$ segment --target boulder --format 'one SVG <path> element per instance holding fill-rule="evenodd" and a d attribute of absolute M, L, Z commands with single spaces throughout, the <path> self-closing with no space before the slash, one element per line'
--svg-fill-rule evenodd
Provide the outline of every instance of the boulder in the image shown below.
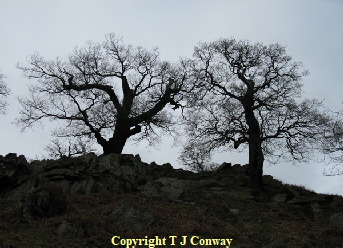
<path fill-rule="evenodd" d="M 13 153 L 9 153 L 4 157 L 0 155 L 0 196 L 22 184 L 29 179 L 30 170 L 29 169 L 29 165 L 26 159 L 22 154 L 17 158 L 17 154 Z"/>

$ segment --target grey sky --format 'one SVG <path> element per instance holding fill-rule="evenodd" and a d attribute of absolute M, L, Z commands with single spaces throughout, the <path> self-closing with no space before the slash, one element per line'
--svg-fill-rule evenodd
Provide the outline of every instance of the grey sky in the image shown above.
<path fill-rule="evenodd" d="M 256 0 L 154 0 L 119 1 L 111 0 L 57 0 L 0 0 L 0 69 L 2 74 L 6 75 L 5 81 L 14 93 L 8 98 L 9 104 L 7 115 L 0 115 L 0 154 L 4 155 L 10 152 L 15 152 L 31 158 L 44 155 L 44 148 L 51 140 L 49 127 L 36 127 L 23 133 L 11 123 L 18 115 L 19 106 L 15 97 L 19 95 L 27 94 L 27 84 L 35 82 L 21 77 L 21 72 L 15 66 L 17 62 L 25 62 L 28 55 L 38 52 L 45 58 L 53 59 L 58 56 L 62 58 L 72 52 L 75 46 L 83 46 L 88 40 L 103 42 L 106 34 L 113 32 L 124 37 L 124 42 L 151 48 L 158 45 L 162 59 L 176 61 L 181 56 L 191 56 L 194 47 L 198 42 L 211 41 L 221 38 L 249 39 L 253 42 L 262 42 L 266 44 L 277 43 L 287 46 L 287 52 L 296 61 L 301 61 L 311 74 L 304 78 L 304 97 L 323 99 L 326 105 L 334 110 L 343 109 L 342 100 L 343 83 L 341 78 L 343 50 L 342 46 L 343 36 L 343 1 L 336 0 L 304 0 L 300 1 Z M 316 163 L 294 166 L 283 163 L 278 165 L 265 166 L 265 174 L 270 174 L 288 183 L 301 184 L 319 192 L 343 194 L 343 177 L 322 177 L 324 166 Z M 171 148 L 172 140 L 166 137 L 158 151 L 143 143 L 138 146 L 128 145 L 123 151 L 127 153 L 140 154 L 144 162 L 155 161 L 160 164 L 169 162 L 176 167 L 180 166 L 176 160 L 179 155 L 179 148 Z M 246 154 L 220 154 L 215 157 L 217 162 L 247 163 Z"/>

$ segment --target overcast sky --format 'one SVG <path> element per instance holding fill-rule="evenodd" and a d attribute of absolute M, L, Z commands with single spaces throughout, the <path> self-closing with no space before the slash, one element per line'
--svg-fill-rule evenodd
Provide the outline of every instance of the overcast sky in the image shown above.
<path fill-rule="evenodd" d="M 262 42 L 266 44 L 279 43 L 287 47 L 287 52 L 296 61 L 301 61 L 311 74 L 304 78 L 304 97 L 321 99 L 329 107 L 336 111 L 343 109 L 342 101 L 343 83 L 342 79 L 343 37 L 343 1 L 339 0 L 239 0 L 131 0 L 57 0 L 0 0 L 0 71 L 6 76 L 5 81 L 13 93 L 8 99 L 9 104 L 7 114 L 0 116 L 0 154 L 5 155 L 11 151 L 32 158 L 46 155 L 44 148 L 51 138 L 49 126 L 35 128 L 22 133 L 12 122 L 18 115 L 19 106 L 16 97 L 27 93 L 27 85 L 35 81 L 21 77 L 21 72 L 15 66 L 17 62 L 25 62 L 28 55 L 38 52 L 45 58 L 54 59 L 58 56 L 63 58 L 72 52 L 75 46 L 82 46 L 89 40 L 100 42 L 105 41 L 105 34 L 114 33 L 124 37 L 124 42 L 151 48 L 155 46 L 159 47 L 162 59 L 176 61 L 181 57 L 192 56 L 194 46 L 199 42 L 212 41 L 221 38 L 249 39 L 253 42 Z M 322 176 L 324 168 L 330 167 L 314 162 L 295 166 L 284 163 L 270 166 L 265 164 L 264 174 L 269 174 L 285 182 L 304 186 L 321 193 L 343 194 L 343 176 L 329 177 Z M 129 144 L 124 148 L 124 153 L 140 154 L 143 161 L 148 163 L 155 161 L 159 164 L 170 162 L 174 167 L 180 167 L 177 161 L 180 148 L 171 148 L 172 140 L 166 137 L 158 150 L 147 147 L 146 143 L 138 146 Z M 228 162 L 244 164 L 248 162 L 247 155 L 226 153 L 215 156 L 216 162 Z"/>

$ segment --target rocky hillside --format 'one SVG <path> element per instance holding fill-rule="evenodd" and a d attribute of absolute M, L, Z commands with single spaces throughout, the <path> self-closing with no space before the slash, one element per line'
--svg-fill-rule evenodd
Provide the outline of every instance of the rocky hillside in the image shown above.
<path fill-rule="evenodd" d="M 339 196 L 319 194 L 297 186 L 285 185 L 269 176 L 264 176 L 265 191 L 257 194 L 251 191 L 247 186 L 249 179 L 247 165 L 233 165 L 224 162 L 216 171 L 203 173 L 194 173 L 180 169 L 174 169 L 170 164 L 158 165 L 154 162 L 149 164 L 142 162 L 138 155 L 115 155 L 97 156 L 91 153 L 80 157 L 27 162 L 24 156 L 13 154 L 0 157 L 0 247 L 24 248 L 49 247 L 235 247 L 343 247 L 343 198 Z"/>

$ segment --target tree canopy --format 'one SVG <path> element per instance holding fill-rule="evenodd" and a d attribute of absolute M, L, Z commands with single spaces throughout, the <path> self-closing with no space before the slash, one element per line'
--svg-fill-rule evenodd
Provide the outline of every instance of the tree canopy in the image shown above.
<path fill-rule="evenodd" d="M 157 137 L 156 128 L 168 130 L 173 122 L 171 112 L 165 108 L 169 103 L 174 109 L 178 107 L 178 97 L 184 81 L 183 65 L 160 60 L 158 49 L 148 50 L 140 46 L 125 45 L 120 37 L 111 34 L 106 36 L 106 41 L 102 44 L 88 42 L 84 48 L 76 48 L 72 54 L 66 59 L 46 60 L 37 54 L 32 55 L 27 64 L 18 64 L 18 68 L 22 70 L 27 78 L 37 79 L 37 84 L 30 86 L 30 97 L 19 97 L 21 106 L 20 115 L 16 122 L 24 128 L 31 126 L 45 118 L 52 120 L 59 120 L 64 122 L 63 126 L 54 130 L 54 135 L 58 137 L 81 137 L 94 140 L 102 146 L 104 154 L 113 153 L 121 153 L 127 140 L 133 136 L 138 140 L 145 139 L 151 140 Z"/>

